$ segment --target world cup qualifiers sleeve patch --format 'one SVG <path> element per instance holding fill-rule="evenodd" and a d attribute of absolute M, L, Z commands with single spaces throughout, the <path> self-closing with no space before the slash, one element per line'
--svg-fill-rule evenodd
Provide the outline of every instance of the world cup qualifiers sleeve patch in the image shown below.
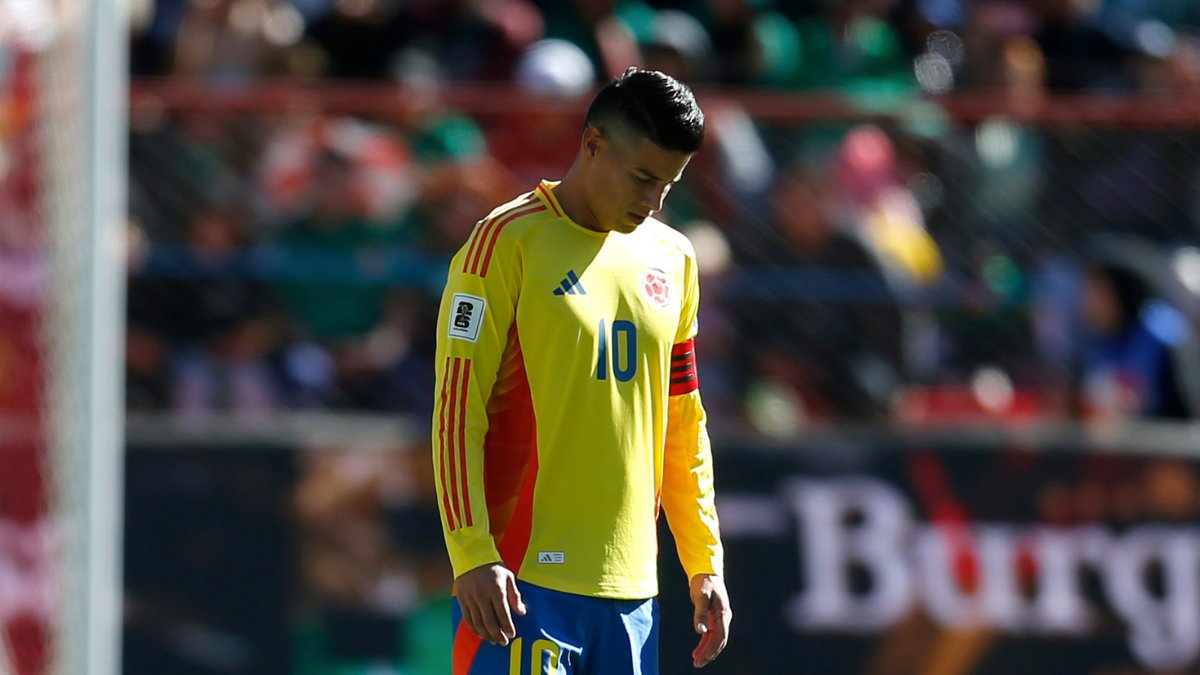
<path fill-rule="evenodd" d="M 690 339 L 682 343 L 675 344 L 672 349 L 670 373 L 670 382 L 669 395 L 673 396 L 686 394 L 698 390 L 698 383 L 694 347 L 694 339 Z"/>
<path fill-rule="evenodd" d="M 483 321 L 487 304 L 485 299 L 481 297 L 462 293 L 457 293 L 452 296 L 451 313 L 448 331 L 448 338 L 462 340 L 474 343 L 478 341 L 480 327 Z"/>

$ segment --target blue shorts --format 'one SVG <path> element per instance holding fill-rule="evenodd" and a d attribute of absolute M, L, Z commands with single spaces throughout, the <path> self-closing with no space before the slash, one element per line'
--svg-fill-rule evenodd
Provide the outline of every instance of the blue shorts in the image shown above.
<path fill-rule="evenodd" d="M 453 602 L 453 625 L 455 633 L 453 675 L 658 675 L 658 630 L 659 612 L 657 600 L 619 600 L 590 597 L 551 590 L 517 581 L 527 612 L 524 617 L 513 613 L 517 637 L 507 646 L 494 645 L 479 639 L 465 625 L 457 598 Z"/>

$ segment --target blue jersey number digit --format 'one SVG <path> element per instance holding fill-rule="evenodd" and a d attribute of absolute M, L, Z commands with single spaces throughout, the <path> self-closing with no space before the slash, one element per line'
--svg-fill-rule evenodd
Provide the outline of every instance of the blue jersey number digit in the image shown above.
<path fill-rule="evenodd" d="M 628 382 L 633 378 L 637 369 L 637 335 L 636 326 L 629 321 L 617 320 L 612 323 L 612 341 L 613 345 L 612 362 L 614 375 L 619 382 Z M 622 359 L 625 363 L 625 368 L 620 367 Z M 624 351 L 624 359 L 620 357 Z M 624 349 L 620 348 L 623 342 Z"/>
<path fill-rule="evenodd" d="M 637 331 L 634 323 L 624 320 L 614 320 L 611 329 L 611 341 L 613 345 L 611 363 L 614 376 L 620 382 L 630 381 L 635 376 L 637 368 Z M 601 319 L 598 330 L 599 343 L 598 351 L 597 380 L 606 380 L 608 375 L 609 361 L 609 337 L 605 321 Z"/>

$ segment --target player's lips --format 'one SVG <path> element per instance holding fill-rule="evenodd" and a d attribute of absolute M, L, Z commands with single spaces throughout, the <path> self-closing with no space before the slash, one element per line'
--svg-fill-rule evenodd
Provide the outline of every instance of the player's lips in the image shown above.
<path fill-rule="evenodd" d="M 645 219 L 649 217 L 649 214 L 644 215 L 632 212 L 629 212 L 628 215 L 633 222 L 640 225 Z"/>

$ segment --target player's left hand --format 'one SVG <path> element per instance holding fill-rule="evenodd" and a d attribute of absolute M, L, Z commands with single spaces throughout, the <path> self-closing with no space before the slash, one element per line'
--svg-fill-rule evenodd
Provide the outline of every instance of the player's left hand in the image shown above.
<path fill-rule="evenodd" d="M 729 628 L 732 618 L 726 586 L 721 576 L 706 574 L 697 574 L 690 580 L 690 595 L 695 608 L 693 622 L 694 630 L 702 635 L 699 644 L 693 652 L 694 666 L 700 668 L 712 662 L 726 646 Z"/>

